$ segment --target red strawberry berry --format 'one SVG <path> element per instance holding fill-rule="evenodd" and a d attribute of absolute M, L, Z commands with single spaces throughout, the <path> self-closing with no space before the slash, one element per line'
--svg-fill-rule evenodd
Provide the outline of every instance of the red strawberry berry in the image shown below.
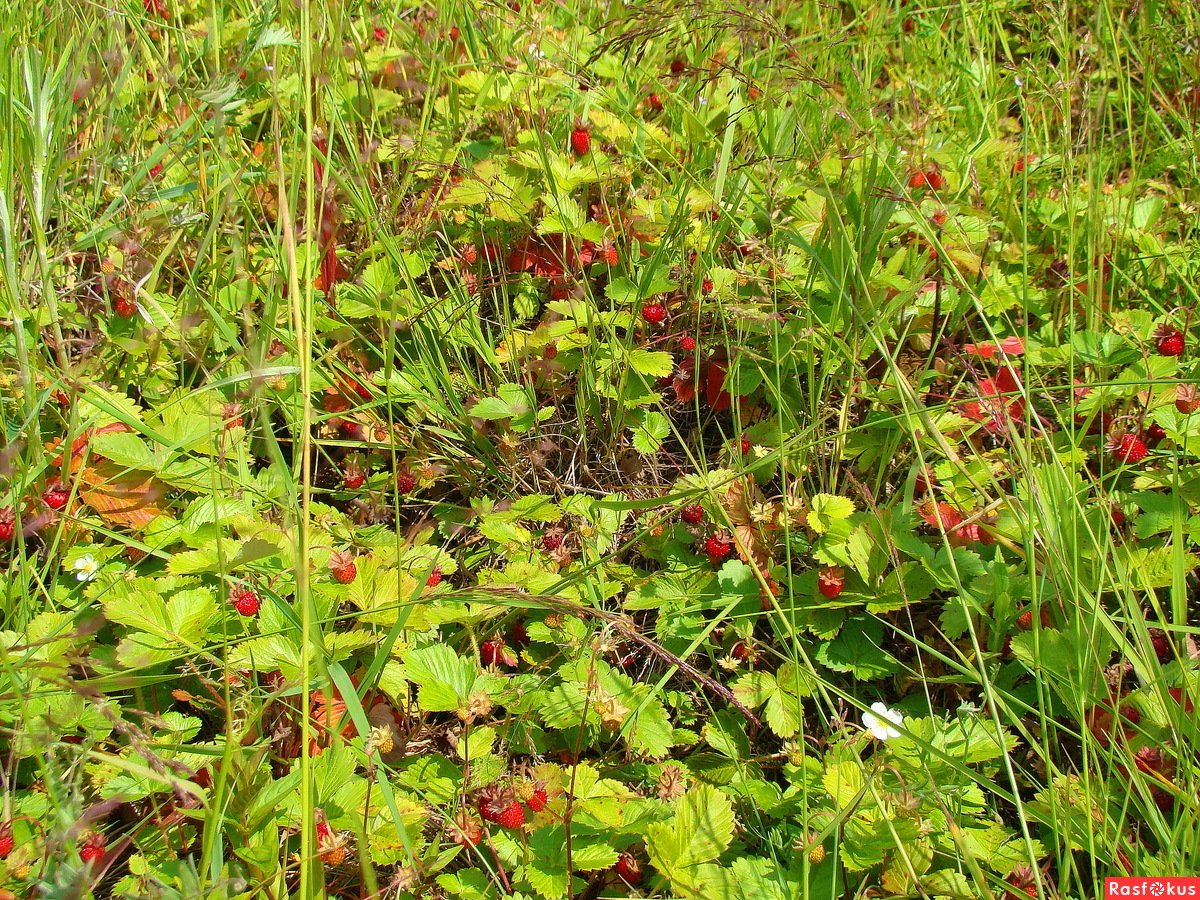
<path fill-rule="evenodd" d="M 605 240 L 600 247 L 601 254 L 606 265 L 612 267 L 618 265 L 620 259 L 618 251 L 615 245 L 611 241 Z"/>
<path fill-rule="evenodd" d="M 387 29 L 381 26 L 377 26 L 373 28 L 373 37 L 378 43 L 386 40 L 388 33 Z"/>
<path fill-rule="evenodd" d="M 646 105 L 648 109 L 654 112 L 661 112 L 663 108 L 663 104 L 660 97 L 657 93 L 650 93 L 646 100 Z"/>
<path fill-rule="evenodd" d="M 252 617 L 257 615 L 261 607 L 261 601 L 259 597 L 254 591 L 247 588 L 241 588 L 234 591 L 230 597 L 231 604 L 238 613 L 245 617 Z"/>
<path fill-rule="evenodd" d="M 822 569 L 818 574 L 817 579 L 818 590 L 825 597 L 831 599 L 837 597 L 844 590 L 845 578 L 844 570 L 837 566 L 831 566 Z"/>
<path fill-rule="evenodd" d="M 1174 327 L 1163 325 L 1156 332 L 1155 336 L 1157 352 L 1161 355 L 1171 357 L 1177 357 L 1183 355 L 1185 348 L 1185 335 Z"/>
<path fill-rule="evenodd" d="M 11 823 L 6 823 L 0 827 L 0 859 L 4 859 L 10 854 L 14 847 L 14 840 L 11 828 Z"/>
<path fill-rule="evenodd" d="M 518 802 L 515 801 L 498 813 L 494 820 L 498 824 L 502 827 L 508 829 L 516 829 L 520 828 L 525 824 L 526 818 L 526 813 L 524 807 Z"/>
<path fill-rule="evenodd" d="M 624 852 L 619 855 L 618 860 L 614 867 L 615 873 L 629 885 L 639 885 L 643 876 L 642 865 L 632 853 Z"/>
<path fill-rule="evenodd" d="M 928 185 L 928 179 L 926 173 L 918 171 L 911 174 L 908 183 L 910 188 L 915 189 L 925 189 Z"/>
<path fill-rule="evenodd" d="M 435 587 L 440 584 L 443 578 L 443 574 L 440 568 L 435 567 L 428 576 L 426 583 L 427 587 Z"/>
<path fill-rule="evenodd" d="M 651 326 L 657 326 L 662 324 L 668 315 L 665 307 L 662 303 L 656 302 L 652 302 L 643 306 L 641 313 L 643 320 Z"/>
<path fill-rule="evenodd" d="M 512 642 L 519 647 L 524 647 L 528 645 L 530 640 L 526 626 L 523 621 L 517 621 L 512 628 L 510 635 Z"/>
<path fill-rule="evenodd" d="M 1141 437 L 1134 433 L 1117 433 L 1110 438 L 1106 446 L 1118 461 L 1128 464 L 1136 464 L 1145 458 L 1148 453 L 1147 446 Z"/>
<path fill-rule="evenodd" d="M 343 585 L 352 583 L 356 579 L 357 571 L 354 554 L 346 551 L 341 551 L 332 555 L 328 563 L 331 574 L 335 581 Z"/>
<path fill-rule="evenodd" d="M 343 475 L 343 485 L 346 490 L 358 490 L 365 482 L 365 472 L 359 467 L 353 466 L 347 468 Z"/>
<path fill-rule="evenodd" d="M 155 165 L 150 169 L 148 174 L 151 179 L 155 179 L 162 173 L 164 166 L 160 163 Z"/>
<path fill-rule="evenodd" d="M 497 637 L 483 642 L 480 646 L 480 653 L 481 661 L 486 665 L 490 665 L 507 664 L 507 656 L 505 643 L 502 638 Z"/>
<path fill-rule="evenodd" d="M 56 480 L 49 484 L 43 494 L 42 498 L 47 506 L 56 511 L 60 511 L 66 507 L 69 499 L 69 491 L 65 488 L 60 481 Z"/>
<path fill-rule="evenodd" d="M 1152 423 L 1146 427 L 1145 436 L 1145 440 L 1151 444 L 1157 444 L 1166 438 L 1166 433 L 1162 426 L 1156 423 Z"/>
<path fill-rule="evenodd" d="M 1153 650 L 1159 662 L 1165 665 L 1174 659 L 1174 653 L 1170 639 L 1166 633 L 1160 629 L 1150 629 L 1149 634 Z"/>
<path fill-rule="evenodd" d="M 542 534 L 541 539 L 542 546 L 548 552 L 555 552 L 562 546 L 564 534 L 558 530 L 550 530 Z"/>
<path fill-rule="evenodd" d="M 416 484 L 416 479 L 410 472 L 399 472 L 396 478 L 397 489 L 400 494 L 408 494 L 412 492 Z"/>
<path fill-rule="evenodd" d="M 10 507 L 0 509 L 0 543 L 7 543 L 13 539 L 15 532 L 15 521 L 13 509 Z"/>
<path fill-rule="evenodd" d="M 679 345 L 681 350 L 688 353 L 695 351 L 697 344 L 696 340 L 692 335 L 687 335 L 680 339 Z"/>
<path fill-rule="evenodd" d="M 570 143 L 572 151 L 576 156 L 585 156 L 589 151 L 591 144 L 591 134 L 586 128 L 578 127 L 572 130 L 570 137 Z"/>
<path fill-rule="evenodd" d="M 707 537 L 703 550 L 713 565 L 717 565 L 727 557 L 731 551 L 731 546 L 730 542 L 722 537 L 715 535 Z"/>
<path fill-rule="evenodd" d="M 460 30 L 457 26 L 453 26 L 448 30 L 448 35 L 449 39 L 453 42 L 458 42 L 460 35 Z"/>
<path fill-rule="evenodd" d="M 711 293 L 714 288 L 714 282 L 710 279 L 703 279 L 701 288 L 702 290 L 702 294 L 707 295 Z"/>
<path fill-rule="evenodd" d="M 743 435 L 740 440 L 740 450 L 742 455 L 749 455 L 752 450 L 752 442 L 747 436 Z"/>
<path fill-rule="evenodd" d="M 685 524 L 694 525 L 698 525 L 704 521 L 705 513 L 702 504 L 691 504 L 682 508 L 680 512 L 680 517 Z"/>
<path fill-rule="evenodd" d="M 123 295 L 119 295 L 115 298 L 114 305 L 114 310 L 119 317 L 124 318 L 131 318 L 138 314 L 138 307 L 135 301 L 130 297 Z"/>
<path fill-rule="evenodd" d="M 677 76 L 681 74 L 685 71 L 686 65 L 682 59 L 676 58 L 670 64 L 669 68 L 671 75 Z"/>
<path fill-rule="evenodd" d="M 103 864 L 106 853 L 106 842 L 103 835 L 94 833 L 87 837 L 80 851 L 81 858 L 86 865 L 92 865 L 97 867 Z"/>
<path fill-rule="evenodd" d="M 1033 625 L 1033 612 L 1028 610 L 1018 616 L 1015 623 L 1018 628 L 1023 631 L 1028 631 L 1032 629 Z"/>
<path fill-rule="evenodd" d="M 928 186 L 934 190 L 941 190 L 945 185 L 945 178 L 939 171 L 931 169 L 925 175 Z"/>
<path fill-rule="evenodd" d="M 1181 384 L 1176 386 L 1175 397 L 1175 407 L 1181 414 L 1188 415 L 1200 410 L 1200 391 L 1195 384 Z"/>
<path fill-rule="evenodd" d="M 534 789 L 531 795 L 524 805 L 532 812 L 539 812 L 546 808 L 548 797 L 547 790 L 539 787 Z"/>

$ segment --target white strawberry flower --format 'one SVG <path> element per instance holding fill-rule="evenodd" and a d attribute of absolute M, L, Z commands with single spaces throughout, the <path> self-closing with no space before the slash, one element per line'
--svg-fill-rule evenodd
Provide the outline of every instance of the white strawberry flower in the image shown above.
<path fill-rule="evenodd" d="M 86 554 L 76 559 L 72 564 L 72 569 L 74 570 L 76 579 L 81 582 L 88 582 L 95 579 L 99 572 L 101 565 L 99 561 L 91 554 Z"/>
<path fill-rule="evenodd" d="M 903 716 L 901 712 L 889 708 L 881 702 L 872 703 L 870 711 L 864 712 L 862 718 L 864 726 L 877 740 L 884 741 L 901 736 L 901 732 L 894 727 L 903 723 Z"/>

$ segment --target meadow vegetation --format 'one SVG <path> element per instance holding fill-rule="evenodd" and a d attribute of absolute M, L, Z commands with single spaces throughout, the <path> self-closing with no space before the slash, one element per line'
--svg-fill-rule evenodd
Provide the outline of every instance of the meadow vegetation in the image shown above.
<path fill-rule="evenodd" d="M 1107 875 L 1192 875 L 1200 869 L 1197 599 L 1200 487 L 1197 287 L 1200 282 L 1200 8 L 1185 0 L 840 0 L 836 2 L 250 2 L 246 0 L 51 0 L 9 10 L 0 32 L 0 897 L 792 900 L 850 898 L 1096 898 Z"/>

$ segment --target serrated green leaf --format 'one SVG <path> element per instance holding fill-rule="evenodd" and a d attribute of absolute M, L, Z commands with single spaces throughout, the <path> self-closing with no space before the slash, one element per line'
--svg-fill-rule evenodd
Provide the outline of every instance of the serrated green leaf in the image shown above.
<path fill-rule="evenodd" d="M 811 498 L 807 520 L 808 526 L 812 531 L 818 534 L 823 534 L 832 529 L 835 524 L 846 520 L 855 512 L 855 505 L 850 499 L 826 493 L 818 493 Z"/>

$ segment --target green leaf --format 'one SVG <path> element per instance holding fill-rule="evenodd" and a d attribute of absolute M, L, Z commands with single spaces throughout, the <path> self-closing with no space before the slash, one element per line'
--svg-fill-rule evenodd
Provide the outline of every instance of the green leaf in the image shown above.
<path fill-rule="evenodd" d="M 425 711 L 452 711 L 461 707 L 473 691 L 479 673 L 475 661 L 459 656 L 449 645 L 438 644 L 410 651 L 404 659 L 405 677 L 418 685 L 418 703 Z"/>
<path fill-rule="evenodd" d="M 850 673 L 858 680 L 870 680 L 887 676 L 898 670 L 898 662 L 882 648 L 883 625 L 873 618 L 856 617 L 845 624 L 835 639 L 818 647 L 816 657 L 819 662 L 836 671 Z"/>
<path fill-rule="evenodd" d="M 827 532 L 837 523 L 847 520 L 855 511 L 855 505 L 850 499 L 826 493 L 818 493 L 811 498 L 807 520 L 809 528 L 819 535 Z"/>
<path fill-rule="evenodd" d="M 733 835 L 734 816 L 730 800 L 720 789 L 707 785 L 701 785 L 683 796 L 678 803 L 675 816 L 669 822 L 651 824 L 647 830 L 647 849 L 656 866 L 670 877 L 672 872 L 716 860 L 729 845 Z"/>
<path fill-rule="evenodd" d="M 648 411 L 642 418 L 641 422 L 636 422 L 631 428 L 633 435 L 633 445 L 638 452 L 647 455 L 656 453 L 661 448 L 663 440 L 670 432 L 670 424 L 668 419 L 662 414 L 656 411 Z"/>
<path fill-rule="evenodd" d="M 671 355 L 663 351 L 653 351 L 642 348 L 635 348 L 629 352 L 627 359 L 628 364 L 633 371 L 643 375 L 657 378 L 669 375 L 673 372 L 674 366 Z"/>

